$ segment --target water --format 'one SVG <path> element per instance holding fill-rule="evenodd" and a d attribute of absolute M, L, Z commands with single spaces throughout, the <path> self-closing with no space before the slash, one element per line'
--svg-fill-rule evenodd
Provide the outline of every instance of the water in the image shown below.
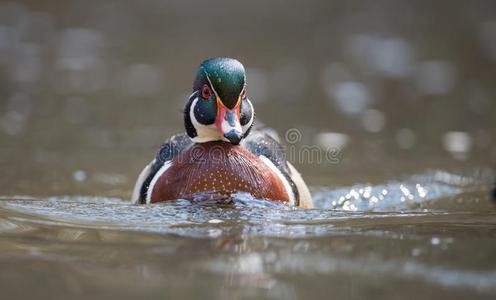
<path fill-rule="evenodd" d="M 222 206 L 206 203 L 193 203 L 183 200 L 159 205 L 133 205 L 122 198 L 77 196 L 39 198 L 27 196 L 2 197 L 0 203 L 1 284 L 3 292 L 11 299 L 38 294 L 42 299 L 102 297 L 114 299 L 169 297 L 209 297 L 219 299 L 242 299 L 249 298 L 290 299 L 333 296 L 346 299 L 377 297 L 389 299 L 410 295 L 424 299 L 494 298 L 496 294 L 495 242 L 496 210 L 489 197 L 492 178 L 490 170 L 479 171 L 469 176 L 433 170 L 425 173 L 376 185 L 358 185 L 336 188 L 313 188 L 316 208 L 311 210 L 298 209 L 255 199 L 247 195 L 237 195 L 235 204 Z M 29 290 L 18 288 L 21 281 Z"/>
<path fill-rule="evenodd" d="M 489 195 L 495 180 L 493 172 L 496 160 L 496 37 L 496 0 L 463 1 L 387 0 L 346 2 L 322 0 L 306 1 L 210 1 L 208 5 L 196 0 L 147 1 L 115 0 L 79 0 L 59 1 L 13 0 L 0 3 L 0 299 L 179 299 L 183 298 L 242 299 L 408 299 L 496 299 L 495 205 Z M 154 156 L 161 143 L 172 134 L 183 132 L 183 110 L 197 66 L 204 59 L 222 55 L 238 58 L 247 68 L 248 97 L 252 100 L 258 118 L 279 133 L 290 159 L 313 189 L 315 210 L 293 209 L 238 194 L 234 206 L 181 202 L 139 207 L 128 203 L 136 175 Z"/>

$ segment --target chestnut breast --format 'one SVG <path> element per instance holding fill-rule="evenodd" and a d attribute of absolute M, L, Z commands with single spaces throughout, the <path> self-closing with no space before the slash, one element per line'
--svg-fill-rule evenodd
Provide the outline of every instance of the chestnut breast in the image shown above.
<path fill-rule="evenodd" d="M 237 146 L 223 142 L 209 142 L 194 145 L 165 164 L 162 172 L 157 172 L 148 192 L 151 193 L 150 202 L 156 202 L 179 199 L 191 199 L 200 194 L 207 194 L 227 197 L 236 192 L 247 192 L 257 198 L 275 200 L 287 202 L 290 198 L 284 184 L 278 174 L 260 159 L 242 146 Z"/>

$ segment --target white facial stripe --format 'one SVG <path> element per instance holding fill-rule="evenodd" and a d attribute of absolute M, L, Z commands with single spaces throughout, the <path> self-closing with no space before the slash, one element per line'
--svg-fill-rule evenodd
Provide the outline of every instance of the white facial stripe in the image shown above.
<path fill-rule="evenodd" d="M 187 98 L 190 99 L 198 93 L 198 91 L 195 91 Z"/>
<path fill-rule="evenodd" d="M 286 178 L 282 173 L 272 162 L 272 161 L 265 156 L 262 155 L 258 157 L 262 160 L 260 161 L 264 162 L 274 173 L 276 173 L 279 178 L 282 182 L 289 197 L 289 204 L 293 206 L 295 205 L 295 196 L 292 189 L 290 184 Z"/>
<path fill-rule="evenodd" d="M 166 161 L 156 174 L 154 176 L 148 188 L 146 199 L 146 203 L 148 204 L 151 203 L 151 198 L 153 191 L 154 188 L 158 180 L 163 174 L 172 164 L 172 162 L 170 161 Z"/>
<path fill-rule="evenodd" d="M 215 89 L 209 77 L 207 72 L 204 69 L 204 72 L 210 85 L 210 86 L 214 93 L 216 97 L 219 97 L 218 94 Z"/>

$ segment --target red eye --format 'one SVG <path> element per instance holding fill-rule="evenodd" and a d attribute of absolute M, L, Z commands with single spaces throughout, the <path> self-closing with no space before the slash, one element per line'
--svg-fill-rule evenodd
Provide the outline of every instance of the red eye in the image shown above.
<path fill-rule="evenodd" d="M 201 93 L 202 98 L 207 99 L 208 99 L 212 96 L 212 92 L 210 88 L 207 84 L 205 84 L 202 86 Z"/>
<path fill-rule="evenodd" d="M 247 95 L 247 91 L 246 87 L 245 87 L 242 92 L 241 95 L 241 99 L 246 99 Z"/>

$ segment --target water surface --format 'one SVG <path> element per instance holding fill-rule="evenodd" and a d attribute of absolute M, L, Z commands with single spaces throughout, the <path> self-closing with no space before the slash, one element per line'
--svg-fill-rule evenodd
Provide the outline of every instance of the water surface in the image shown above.
<path fill-rule="evenodd" d="M 37 294 L 42 300 L 57 297 L 86 298 L 91 296 L 118 299 L 169 297 L 210 297 L 216 299 L 244 299 L 248 298 L 293 299 L 308 297 L 354 299 L 374 297 L 393 299 L 410 295 L 424 299 L 441 299 L 494 298 L 496 294 L 496 271 L 495 264 L 496 212 L 489 197 L 492 176 L 489 170 L 475 172 L 469 176 L 434 170 L 375 185 L 358 185 L 335 188 L 314 187 L 315 209 L 303 210 L 254 199 L 245 194 L 237 195 L 233 205 L 218 205 L 185 201 L 154 205 L 133 205 L 121 198 L 78 196 L 53 197 L 7 196 L 0 200 L 0 262 L 2 269 L 0 275 L 2 290 L 15 299 Z M 29 286 L 29 290 L 20 288 L 18 281 Z"/>

